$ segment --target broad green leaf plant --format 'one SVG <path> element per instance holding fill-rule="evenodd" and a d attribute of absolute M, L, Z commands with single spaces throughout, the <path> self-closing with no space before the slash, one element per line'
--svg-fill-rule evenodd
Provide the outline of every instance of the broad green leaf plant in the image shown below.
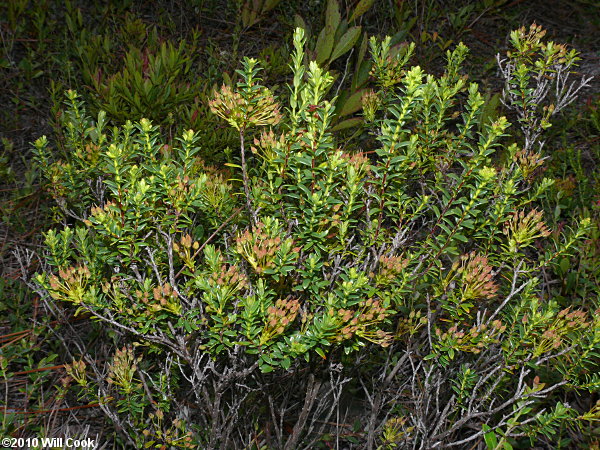
<path fill-rule="evenodd" d="M 256 60 L 244 59 L 239 82 L 216 91 L 209 108 L 240 134 L 240 163 L 231 179 L 197 158 L 201 145 L 194 130 L 185 132 L 172 147 L 164 144 L 155 126 L 146 120 L 104 130 L 104 114 L 91 121 L 74 92 L 69 92 L 68 153 L 63 161 L 51 162 L 45 137 L 34 143 L 50 191 L 64 211 L 71 211 L 70 222 L 46 233 L 44 266 L 31 283 L 53 311 L 69 307 L 113 330 L 117 353 L 103 364 L 84 354 L 69 369 L 90 400 L 94 398 L 134 445 L 202 446 L 206 448 L 309 448 L 328 435 L 346 443 L 341 423 L 343 393 L 352 392 L 361 412 L 353 439 L 365 448 L 433 448 L 472 445 L 478 442 L 515 444 L 517 439 L 553 436 L 561 426 L 580 427 L 599 418 L 597 408 L 586 415 L 557 400 L 562 390 L 598 391 L 599 312 L 576 307 L 562 308 L 544 293 L 544 271 L 563 256 L 576 254 L 592 225 L 586 217 L 553 238 L 538 203 L 553 180 L 531 176 L 505 118 L 481 124 L 485 97 L 459 72 L 468 50 L 462 43 L 447 53 L 447 72 L 438 77 L 408 65 L 411 50 L 392 52 L 389 39 L 371 39 L 373 85 L 363 111 L 370 135 L 342 146 L 331 129 L 337 99 L 325 97 L 333 78 L 314 61 L 304 66 L 304 32 L 295 30 L 289 99 L 282 105 L 262 83 Z M 185 398 L 185 408 L 173 408 Z"/>

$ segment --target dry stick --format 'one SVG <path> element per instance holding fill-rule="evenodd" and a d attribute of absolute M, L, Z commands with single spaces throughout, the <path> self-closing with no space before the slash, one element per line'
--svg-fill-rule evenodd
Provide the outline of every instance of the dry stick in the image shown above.
<path fill-rule="evenodd" d="M 44 371 L 46 371 L 58 369 L 63 369 L 65 365 L 61 364 L 62 365 L 58 365 L 33 369 L 25 371 L 16 372 L 12 372 L 11 375 L 23 375 Z"/>
<path fill-rule="evenodd" d="M 322 382 L 318 380 L 315 380 L 315 375 L 309 374 L 308 379 L 305 400 L 300 416 L 293 428 L 292 435 L 287 442 L 285 446 L 285 450 L 290 450 L 297 447 L 301 432 L 304 428 L 309 414 L 318 395 Z"/>
<path fill-rule="evenodd" d="M 28 330 L 24 330 L 11 333 L 3 335 L 0 336 L 0 341 L 5 341 L 10 339 L 7 338 L 12 338 L 18 335 L 21 336 L 21 335 L 25 335 L 31 333 L 32 330 L 30 329 L 26 329 Z"/>

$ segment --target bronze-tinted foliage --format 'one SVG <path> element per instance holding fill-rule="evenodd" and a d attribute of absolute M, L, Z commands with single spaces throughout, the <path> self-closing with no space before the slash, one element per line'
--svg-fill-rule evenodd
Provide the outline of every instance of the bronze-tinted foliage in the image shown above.
<path fill-rule="evenodd" d="M 101 122 L 85 118 L 71 124 L 71 160 L 43 167 L 55 195 L 78 223 L 46 233 L 47 269 L 35 277 L 37 291 L 50 305 L 72 304 L 134 342 L 92 371 L 78 363 L 70 369 L 76 380 L 128 434 L 131 445 L 198 445 L 209 448 L 238 446 L 311 447 L 326 432 L 343 434 L 330 424 L 347 381 L 365 392 L 367 415 L 355 434 L 363 446 L 402 445 L 430 448 L 538 435 L 555 433 L 560 426 L 576 427 L 598 416 L 594 409 L 586 417 L 551 396 L 565 387 L 597 390 L 600 381 L 594 373 L 600 342 L 600 316 L 582 308 L 563 309 L 542 289 L 547 268 L 576 250 L 592 227 L 589 218 L 582 218 L 573 230 L 552 236 L 538 203 L 553 181 L 535 174 L 543 159 L 506 142 L 509 124 L 505 117 L 483 124 L 484 100 L 476 84 L 468 84 L 458 71 L 468 52 L 463 44 L 448 52 L 447 70 L 439 78 L 407 64 L 413 47 L 392 50 L 389 39 L 371 41 L 375 82 L 365 98 L 366 132 L 372 139 L 341 141 L 332 131 L 337 108 L 327 95 L 334 79 L 314 61 L 304 64 L 304 32 L 295 31 L 289 108 L 283 108 L 261 81 L 256 60 L 245 59 L 238 84 L 217 90 L 209 108 L 239 133 L 240 164 L 231 164 L 242 175 L 229 180 L 199 161 L 199 134 L 187 131 L 168 149 L 147 119 L 105 135 Z M 256 432 L 267 419 L 277 428 L 279 419 L 295 421 L 290 435 Z M 527 35 L 515 34 L 514 61 L 527 61 Z M 86 117 L 76 95 L 70 92 L 71 116 Z M 186 421 L 177 415 L 177 403 L 192 397 Z M 85 188 L 85 197 L 64 198 L 68 186 Z M 39 160 L 48 160 L 43 138 L 36 143 Z M 253 142 L 252 153 L 246 156 L 246 142 Z"/>

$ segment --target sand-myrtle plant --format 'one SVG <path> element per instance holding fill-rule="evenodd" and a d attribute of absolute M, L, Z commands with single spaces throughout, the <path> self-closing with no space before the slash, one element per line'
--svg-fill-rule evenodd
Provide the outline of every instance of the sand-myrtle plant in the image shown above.
<path fill-rule="evenodd" d="M 102 376 L 91 377 L 89 373 L 100 369 L 93 360 L 76 360 L 65 366 L 67 374 L 81 387 L 82 397 L 90 397 L 97 398 L 99 406 L 116 425 L 130 427 L 139 432 L 126 434 L 127 442 L 137 448 L 169 445 L 172 448 L 194 448 L 191 433 L 185 429 L 185 423 L 179 418 L 166 421 L 175 406 L 168 393 L 178 381 L 169 375 L 168 370 L 162 373 L 149 373 L 132 347 L 124 347 L 116 350 L 109 362 L 104 366 Z M 123 423 L 120 417 L 126 412 L 127 422 Z M 162 367 L 168 369 L 170 363 L 168 362 Z"/>
<path fill-rule="evenodd" d="M 252 209 L 245 154 L 246 153 L 245 136 L 247 129 L 257 126 L 276 125 L 281 119 L 278 106 L 268 88 L 260 85 L 258 61 L 251 58 L 245 58 L 243 62 L 243 69 L 236 72 L 243 78 L 237 85 L 237 90 L 233 91 L 230 87 L 223 85 L 220 92 L 215 92 L 214 99 L 209 102 L 210 110 L 217 115 L 227 120 L 230 125 L 239 131 L 241 164 L 245 195 L 247 200 L 246 205 L 255 223 L 257 222 L 256 212 Z"/>
<path fill-rule="evenodd" d="M 505 86 L 502 100 L 505 105 L 516 112 L 519 125 L 524 137 L 524 151 L 536 153 L 544 144 L 542 133 L 551 126 L 551 117 L 561 111 L 575 100 L 581 90 L 589 86 L 593 77 L 583 77 L 577 81 L 572 80 L 573 71 L 579 58 L 575 49 L 569 49 L 566 45 L 542 40 L 547 32 L 539 25 L 533 24 L 528 28 L 522 27 L 510 33 L 510 40 L 512 47 L 503 59 L 498 53 L 497 59 L 501 74 L 505 81 Z"/>
<path fill-rule="evenodd" d="M 165 146 L 152 123 L 144 119 L 104 133 L 101 114 L 96 122 L 84 115 L 73 92 L 71 132 L 64 161 L 50 161 L 44 138 L 35 144 L 48 187 L 72 221 L 47 233 L 43 267 L 30 284 L 53 311 L 71 310 L 91 317 L 110 329 L 117 352 L 103 363 L 84 353 L 85 366 L 73 365 L 73 377 L 135 445 L 176 444 L 218 448 L 250 447 L 312 448 L 327 436 L 349 444 L 341 419 L 357 423 L 352 437 L 361 447 L 461 447 L 495 439 L 517 446 L 522 438 L 543 442 L 568 427 L 580 427 L 599 417 L 596 409 L 584 413 L 557 401 L 567 389 L 582 395 L 600 389 L 597 364 L 600 347 L 599 305 L 565 309 L 547 295 L 548 267 L 567 255 L 576 255 L 592 227 L 586 217 L 552 235 L 539 202 L 553 181 L 533 178 L 521 166 L 506 117 L 483 124 L 484 98 L 475 83 L 468 83 L 459 71 L 468 51 L 463 44 L 447 52 L 447 71 L 438 77 L 408 65 L 411 48 L 392 52 L 388 39 L 372 42 L 374 87 L 368 121 L 370 138 L 342 146 L 332 128 L 336 100 L 326 97 L 333 78 L 314 61 L 304 64 L 304 31 L 295 30 L 289 101 L 276 99 L 260 81 L 257 61 L 245 59 L 238 84 L 216 91 L 210 109 L 239 133 L 242 180 L 230 179 L 201 162 L 198 135 L 188 130 L 171 146 Z M 72 187 L 79 187 L 86 195 L 66 195 Z M 94 156 L 86 165 L 83 150 L 89 148 Z M 149 435 L 140 432 L 151 424 L 159 424 Z"/>

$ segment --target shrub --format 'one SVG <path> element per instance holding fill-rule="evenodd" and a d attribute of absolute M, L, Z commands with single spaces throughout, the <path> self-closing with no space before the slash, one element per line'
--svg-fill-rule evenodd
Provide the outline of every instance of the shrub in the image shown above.
<path fill-rule="evenodd" d="M 392 53 L 389 39 L 371 41 L 374 84 L 364 103 L 364 115 L 372 134 L 364 149 L 354 140 L 341 145 L 331 131 L 336 101 L 324 98 L 333 79 L 314 62 L 304 66 L 304 32 L 295 30 L 289 105 L 283 108 L 261 82 L 256 60 L 245 59 L 237 86 L 225 86 L 215 94 L 209 108 L 239 132 L 241 180 L 231 179 L 200 161 L 198 135 L 187 130 L 172 147 L 164 145 L 155 127 L 145 119 L 105 133 L 103 113 L 92 123 L 71 91 L 66 161 L 50 164 L 44 137 L 35 144 L 53 195 L 78 223 L 47 232 L 45 265 L 32 284 L 51 309 L 59 312 L 69 305 L 107 327 L 117 351 L 103 363 L 84 351 L 68 370 L 87 398 L 95 400 L 132 445 L 309 448 L 320 442 L 384 448 L 465 446 L 483 439 L 492 448 L 514 445 L 519 439 L 554 442 L 563 427 L 574 429 L 599 418 L 597 408 L 586 412 L 559 401 L 559 392 L 598 390 L 597 361 L 600 333 L 598 311 L 574 307 L 562 308 L 544 293 L 543 271 L 562 257 L 575 254 L 592 225 L 587 217 L 572 229 L 553 237 L 536 205 L 553 180 L 531 177 L 517 144 L 507 142 L 509 124 L 504 117 L 482 124 L 483 96 L 458 72 L 468 50 L 461 44 L 448 54 L 447 70 L 440 78 L 406 66 L 412 47 Z M 351 430 L 343 424 L 357 421 Z"/>

